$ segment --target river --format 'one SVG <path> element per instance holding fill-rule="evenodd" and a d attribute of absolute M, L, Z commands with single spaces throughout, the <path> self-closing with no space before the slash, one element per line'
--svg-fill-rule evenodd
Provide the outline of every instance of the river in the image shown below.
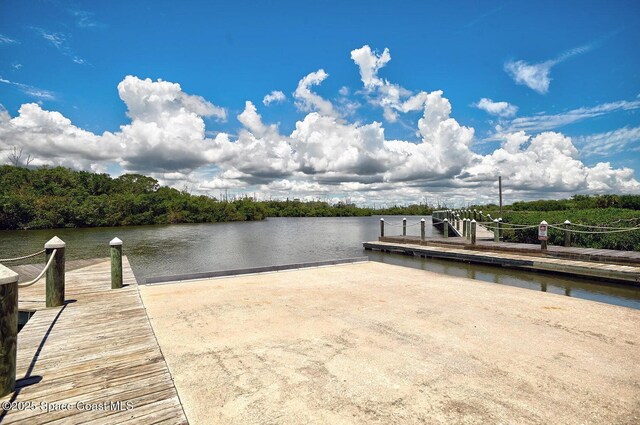
<path fill-rule="evenodd" d="M 128 257 L 138 281 L 143 282 L 147 277 L 173 275 L 253 267 L 368 256 L 370 260 L 416 268 L 463 277 L 468 277 L 492 283 L 509 285 L 640 309 L 640 288 L 623 285 L 601 283 L 597 281 L 473 264 L 433 259 L 425 259 L 362 250 L 362 241 L 377 240 L 380 216 L 340 218 L 272 218 L 259 222 L 241 222 L 104 228 L 61 229 L 22 231 L 0 231 L 0 258 L 15 257 L 40 250 L 48 239 L 55 235 L 67 242 L 67 259 L 105 257 L 109 255 L 109 241 L 116 236 L 124 241 L 124 253 Z M 401 217 L 386 217 L 385 234 L 401 234 Z M 420 217 L 408 217 L 408 234 L 420 235 Z M 426 236 L 440 236 L 432 227 L 430 217 L 426 217 Z"/>

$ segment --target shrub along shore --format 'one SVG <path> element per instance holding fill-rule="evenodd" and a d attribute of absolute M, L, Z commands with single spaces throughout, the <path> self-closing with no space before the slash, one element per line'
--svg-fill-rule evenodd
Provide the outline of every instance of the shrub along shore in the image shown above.
<path fill-rule="evenodd" d="M 430 215 L 433 210 L 423 205 L 415 205 L 382 209 L 361 208 L 349 203 L 331 204 L 319 201 L 303 202 L 297 200 L 275 201 L 256 201 L 248 196 L 226 201 L 202 195 L 193 195 L 187 192 L 160 186 L 154 178 L 137 174 L 126 174 L 114 179 L 108 175 L 72 170 L 64 167 L 30 169 L 5 165 L 0 167 L 0 229 L 36 229 L 70 227 L 88 227 L 242 221 L 262 220 L 268 217 L 337 217 L 381 215 Z"/>

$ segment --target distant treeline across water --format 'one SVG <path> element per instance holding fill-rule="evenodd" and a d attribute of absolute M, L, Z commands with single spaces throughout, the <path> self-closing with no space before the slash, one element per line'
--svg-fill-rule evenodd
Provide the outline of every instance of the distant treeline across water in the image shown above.
<path fill-rule="evenodd" d="M 39 229 L 69 227 L 89 227 L 189 223 L 262 220 L 267 217 L 341 217 L 366 216 L 374 214 L 387 215 L 431 215 L 432 209 L 423 205 L 414 205 L 381 209 L 361 208 L 349 203 L 331 204 L 319 201 L 303 202 L 297 200 L 275 201 L 256 201 L 248 196 L 228 201 L 160 186 L 156 179 L 138 174 L 126 174 L 113 179 L 108 175 L 73 170 L 61 167 L 32 169 L 6 165 L 0 167 L 0 229 Z"/>

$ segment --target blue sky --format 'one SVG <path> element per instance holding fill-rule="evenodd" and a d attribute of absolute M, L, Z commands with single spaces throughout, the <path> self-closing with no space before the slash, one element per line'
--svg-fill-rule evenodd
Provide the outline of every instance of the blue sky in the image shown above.
<path fill-rule="evenodd" d="M 633 1 L 602 1 L 391 2 L 328 2 L 305 4 L 298 2 L 126 2 L 4 1 L 0 5 L 0 102 L 6 110 L 0 131 L 0 158 L 18 146 L 37 159 L 32 164 L 63 165 L 113 173 L 144 172 L 174 186 L 216 195 L 222 189 L 271 195 L 337 199 L 347 197 L 362 202 L 402 202 L 441 197 L 455 189 L 455 202 L 491 199 L 496 173 L 502 173 L 513 199 L 568 196 L 574 193 L 637 192 L 640 164 L 640 24 L 640 3 Z M 180 84 L 180 96 L 155 104 L 148 99 L 155 91 L 166 92 L 156 80 Z M 297 92 L 303 78 L 320 70 L 329 76 L 310 78 L 315 81 Z M 264 96 L 278 90 L 286 99 L 265 105 Z M 419 120 L 430 114 L 440 120 L 420 130 Z M 110 153 L 91 156 L 92 143 Z M 247 109 L 247 100 L 253 107 L 244 122 L 237 117 Z M 52 154 L 52 145 L 66 152 L 62 158 Z M 555 152 L 565 156 L 553 161 L 543 156 Z M 123 88 L 118 88 L 128 75 L 136 78 Z M 163 131 L 149 134 L 149 121 Z M 456 129 L 448 128 L 447 118 L 455 119 Z M 21 111 L 22 105 L 35 103 L 37 107 Z M 204 134 L 197 133 L 200 121 L 205 125 Z M 415 95 L 415 105 L 404 103 Z M 185 120 L 175 118 L 185 111 Z"/>

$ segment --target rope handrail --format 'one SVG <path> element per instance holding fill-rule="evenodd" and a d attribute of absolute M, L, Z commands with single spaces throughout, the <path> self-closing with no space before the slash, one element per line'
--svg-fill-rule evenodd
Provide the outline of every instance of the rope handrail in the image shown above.
<path fill-rule="evenodd" d="M 23 283 L 18 285 L 19 288 L 29 287 L 39 281 L 44 275 L 53 262 L 54 259 L 57 253 L 57 249 L 54 249 L 47 263 L 44 268 L 38 276 L 34 279 L 28 282 Z"/>
<path fill-rule="evenodd" d="M 33 254 L 30 254 L 25 256 L 14 258 L 4 259 L 0 259 L 0 263 L 4 262 L 8 262 L 17 261 L 29 258 L 34 257 L 41 254 L 45 252 L 44 248 L 43 250 L 37 252 Z"/>
<path fill-rule="evenodd" d="M 619 230 L 597 231 L 586 231 L 567 229 L 555 226 L 556 225 L 549 225 L 549 227 L 557 229 L 563 231 L 567 231 L 572 233 L 595 234 L 619 233 L 637 230 L 640 230 L 640 226 L 636 227 L 620 229 Z"/>
<path fill-rule="evenodd" d="M 603 226 L 591 225 L 587 225 L 575 223 L 571 223 L 571 226 L 585 227 L 590 228 L 602 229 L 619 230 L 623 230 L 633 228 L 631 227 L 611 227 Z"/>

